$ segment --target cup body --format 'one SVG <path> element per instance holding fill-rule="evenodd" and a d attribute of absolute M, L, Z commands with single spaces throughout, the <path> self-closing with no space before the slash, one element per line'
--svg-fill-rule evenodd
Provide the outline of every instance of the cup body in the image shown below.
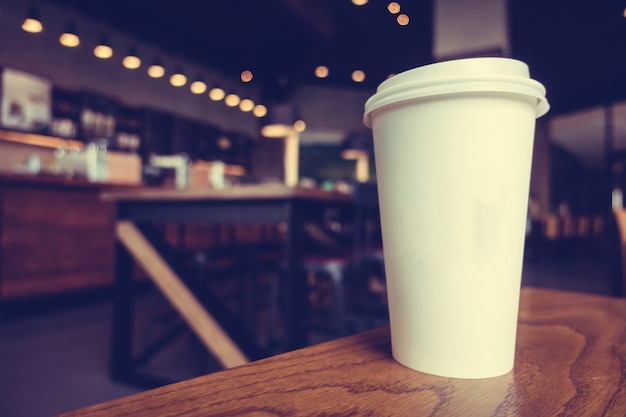
<path fill-rule="evenodd" d="M 548 108 L 543 87 L 529 78 L 527 66 L 523 62 L 502 58 L 476 58 L 434 64 L 403 73 L 383 83 L 366 104 L 364 121 L 373 131 L 387 282 L 393 357 L 403 365 L 427 373 L 456 378 L 484 378 L 505 374 L 513 368 L 535 122 Z"/>

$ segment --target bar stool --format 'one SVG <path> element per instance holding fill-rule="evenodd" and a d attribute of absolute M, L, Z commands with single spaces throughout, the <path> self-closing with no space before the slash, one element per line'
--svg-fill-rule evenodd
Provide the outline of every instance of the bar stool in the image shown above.
<path fill-rule="evenodd" d="M 380 226 L 377 188 L 375 183 L 357 183 L 354 188 L 354 216 L 346 227 L 351 229 L 351 243 L 344 248 L 322 256 L 304 256 L 303 267 L 306 273 L 309 296 L 310 319 L 306 324 L 309 330 L 315 334 L 323 333 L 328 338 L 338 337 L 375 327 L 379 323 L 387 321 L 386 296 L 379 297 L 373 293 L 372 282 L 376 282 L 378 288 L 385 287 L 383 252 L 380 237 Z"/>
<path fill-rule="evenodd" d="M 345 270 L 350 265 L 351 259 L 340 257 L 335 258 L 308 258 L 302 263 L 306 273 L 309 307 L 309 318 L 306 325 L 310 332 L 328 334 L 332 336 L 342 336 L 347 334 L 346 311 L 344 288 L 344 276 Z"/>

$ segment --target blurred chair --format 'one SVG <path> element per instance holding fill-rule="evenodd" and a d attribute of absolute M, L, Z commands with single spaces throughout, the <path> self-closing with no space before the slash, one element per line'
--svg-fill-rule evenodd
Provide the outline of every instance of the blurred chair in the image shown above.
<path fill-rule="evenodd" d="M 347 334 L 346 309 L 346 299 L 344 291 L 344 277 L 352 259 L 345 257 L 329 258 L 308 258 L 304 260 L 303 266 L 305 270 L 309 303 L 308 307 L 309 313 L 306 326 L 310 333 L 319 335 L 342 336 Z"/>
<path fill-rule="evenodd" d="M 586 239 L 590 237 L 591 233 L 591 220 L 590 216 L 586 215 L 582 215 L 578 217 L 576 232 L 578 239 Z"/>
<path fill-rule="evenodd" d="M 577 235 L 577 221 L 575 217 L 571 215 L 566 215 L 561 217 L 560 221 L 561 225 L 561 238 L 567 241 L 575 239 Z"/>
<path fill-rule="evenodd" d="M 561 224 L 561 238 L 558 244 L 559 254 L 562 258 L 567 259 L 578 255 L 579 243 L 577 226 L 578 224 L 578 218 L 569 214 L 561 216 L 560 220 Z"/>
<path fill-rule="evenodd" d="M 554 241 L 558 240 L 561 236 L 561 225 L 559 216 L 552 214 L 545 216 L 543 225 L 542 234 L 543 238 L 548 241 Z"/>
<path fill-rule="evenodd" d="M 603 234 L 604 230 L 604 226 L 605 220 L 604 216 L 598 214 L 593 217 L 592 224 L 592 234 L 594 238 L 598 238 L 599 237 Z"/>
<path fill-rule="evenodd" d="M 307 326 L 310 332 L 330 338 L 338 337 L 375 327 L 386 322 L 387 318 L 386 295 L 386 286 L 384 272 L 384 261 L 380 228 L 377 187 L 375 183 L 356 183 L 353 191 L 354 205 L 354 216 L 343 226 L 351 232 L 351 243 L 340 249 L 338 245 L 329 245 L 328 253 L 320 253 L 303 257 L 303 265 L 306 275 L 309 294 L 309 319 Z"/>
<path fill-rule="evenodd" d="M 611 240 L 616 243 L 613 247 L 614 249 L 612 258 L 613 280 L 613 295 L 620 296 L 626 296 L 626 213 L 626 209 L 622 208 L 613 208 L 613 215 L 616 227 L 616 237 Z"/>
<path fill-rule="evenodd" d="M 536 255 L 536 259 L 543 258 L 553 258 L 559 254 L 559 247 L 562 237 L 562 225 L 560 216 L 553 214 L 547 214 L 542 220 L 540 236 L 538 240 Z"/>
<path fill-rule="evenodd" d="M 280 342 L 277 335 L 279 331 L 278 304 L 279 274 L 276 268 L 283 258 L 284 243 L 277 224 L 197 224 L 171 224 L 166 227 L 167 240 L 177 253 L 187 272 L 185 276 L 189 286 L 205 298 L 211 296 L 218 300 L 265 353 L 273 353 Z"/>

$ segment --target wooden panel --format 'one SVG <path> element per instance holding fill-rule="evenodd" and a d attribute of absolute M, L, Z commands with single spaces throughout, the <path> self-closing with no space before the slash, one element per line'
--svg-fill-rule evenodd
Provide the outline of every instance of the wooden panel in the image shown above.
<path fill-rule="evenodd" d="M 2 250 L 1 281 L 0 296 L 4 299 L 43 295 L 113 284 L 114 238 L 114 204 L 100 202 L 98 188 L 34 188 L 24 184 L 20 186 L 6 185 L 1 188 L 2 196 L 1 244 Z"/>

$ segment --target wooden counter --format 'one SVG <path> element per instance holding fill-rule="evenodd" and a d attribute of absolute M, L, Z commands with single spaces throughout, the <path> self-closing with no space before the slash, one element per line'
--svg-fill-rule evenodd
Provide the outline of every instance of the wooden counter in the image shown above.
<path fill-rule="evenodd" d="M 113 285 L 115 205 L 100 200 L 100 193 L 114 185 L 50 176 L 2 174 L 0 178 L 0 300 L 5 301 L 59 294 L 77 290 L 82 290 Z"/>
<path fill-rule="evenodd" d="M 354 415 L 389 416 L 624 416 L 626 408 L 626 300 L 578 293 L 526 288 L 522 290 L 515 369 L 507 375 L 483 380 L 466 380 L 438 377 L 411 370 L 395 362 L 391 357 L 389 329 L 384 328 L 284 354 L 249 364 L 68 413 L 63 416 L 239 416 L 243 415 L 268 416 Z"/>

